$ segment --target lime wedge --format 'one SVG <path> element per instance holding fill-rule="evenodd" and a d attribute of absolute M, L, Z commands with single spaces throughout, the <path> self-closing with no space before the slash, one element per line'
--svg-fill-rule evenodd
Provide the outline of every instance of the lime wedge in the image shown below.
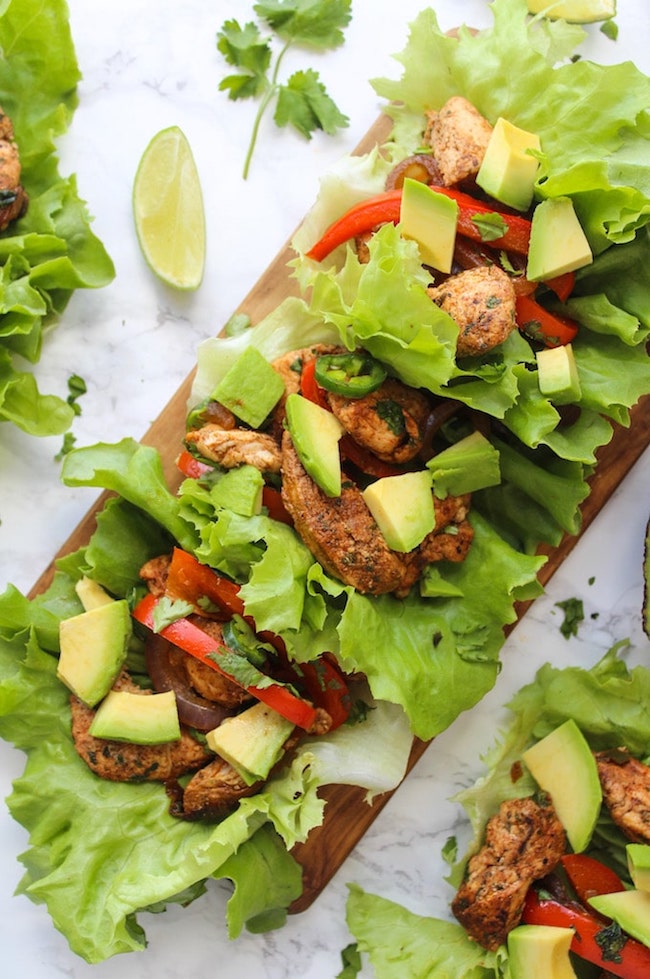
<path fill-rule="evenodd" d="M 542 14 L 551 19 L 562 19 L 574 23 L 588 23 L 610 19 L 616 15 L 616 0 L 527 0 L 528 11 L 533 14 Z"/>
<path fill-rule="evenodd" d="M 132 204 L 137 236 L 145 260 L 155 274 L 174 289 L 194 290 L 201 284 L 205 261 L 205 219 L 202 192 L 198 173 L 189 143 L 180 128 L 173 126 L 159 132 L 153 137 L 143 153 L 134 180 Z"/>

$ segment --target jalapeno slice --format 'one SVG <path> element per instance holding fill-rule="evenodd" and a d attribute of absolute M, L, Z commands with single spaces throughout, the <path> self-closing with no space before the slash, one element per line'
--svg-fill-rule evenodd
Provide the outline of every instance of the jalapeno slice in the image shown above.
<path fill-rule="evenodd" d="M 331 392 L 350 398 L 361 398 L 377 389 L 387 377 L 387 372 L 382 364 L 365 352 L 352 352 L 354 353 L 324 354 L 317 358 L 315 366 L 315 379 L 320 386 Z"/>

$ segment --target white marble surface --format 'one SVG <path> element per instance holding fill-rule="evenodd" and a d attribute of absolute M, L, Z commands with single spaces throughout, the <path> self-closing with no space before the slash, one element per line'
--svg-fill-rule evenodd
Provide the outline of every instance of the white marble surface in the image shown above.
<path fill-rule="evenodd" d="M 81 71 L 80 104 L 60 149 L 62 172 L 76 172 L 80 191 L 95 218 L 94 226 L 116 263 L 117 279 L 102 291 L 75 294 L 59 327 L 48 337 L 37 373 L 42 389 L 66 396 L 68 374 L 78 372 L 89 386 L 73 429 L 79 444 L 142 435 L 192 367 L 197 342 L 219 330 L 294 229 L 315 197 L 320 173 L 355 144 L 378 115 L 379 104 L 366 78 L 400 72 L 391 55 L 403 48 L 409 23 L 423 5 L 422 0 L 356 0 L 345 47 L 314 60 L 328 88 L 352 124 L 336 138 L 321 136 L 307 142 L 266 122 L 248 182 L 240 178 L 254 107 L 230 102 L 217 89 L 225 67 L 215 48 L 215 34 L 225 18 L 251 19 L 252 6 L 242 0 L 186 0 L 182 6 L 175 0 L 70 0 L 71 22 Z M 12 895 L 22 871 L 15 857 L 26 847 L 25 834 L 0 805 L 0 939 L 3 975 L 117 979 L 182 977 L 197 979 L 215 973 L 274 978 L 331 979 L 340 969 L 340 951 L 349 941 L 344 914 L 347 881 L 356 881 L 423 914 L 445 915 L 448 898 L 439 851 L 461 815 L 446 799 L 480 769 L 479 754 L 494 737 L 504 717 L 502 706 L 518 686 L 530 680 L 541 663 L 592 665 L 614 641 L 630 636 L 634 661 L 650 662 L 650 646 L 640 629 L 642 537 L 649 510 L 650 455 L 647 451 L 504 647 L 504 669 L 492 694 L 434 743 L 315 904 L 278 932 L 228 941 L 223 918 L 227 893 L 220 885 L 188 909 L 141 917 L 149 938 L 148 950 L 91 967 L 72 955 L 44 910 Z M 174 123 L 182 127 L 192 144 L 204 188 L 209 238 L 206 278 L 198 293 L 188 296 L 173 294 L 153 279 L 140 257 L 132 225 L 130 195 L 135 168 L 147 141 L 158 130 Z M 10 581 L 26 591 L 93 502 L 95 491 L 66 489 L 58 483 L 58 438 L 37 441 L 5 426 L 0 432 L 0 589 Z M 619 41 L 614 44 L 592 26 L 584 53 L 609 64 L 629 58 L 649 72 L 647 0 L 619 0 Z M 441 0 L 435 5 L 443 29 L 462 21 L 482 27 L 491 21 L 485 0 Z M 559 632 L 561 614 L 553 603 L 574 595 L 585 600 L 586 618 L 576 638 L 566 641 Z M 22 766 L 22 756 L 0 743 L 0 793 L 4 799 Z M 306 66 L 306 56 L 296 51 L 286 68 Z"/>

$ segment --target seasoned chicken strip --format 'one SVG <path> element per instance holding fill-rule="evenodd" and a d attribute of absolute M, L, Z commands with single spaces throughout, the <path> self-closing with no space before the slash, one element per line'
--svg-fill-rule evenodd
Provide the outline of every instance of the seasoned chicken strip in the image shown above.
<path fill-rule="evenodd" d="M 356 442 L 370 451 L 383 461 L 400 464 L 413 460 L 423 446 L 426 429 L 426 424 L 431 408 L 430 400 L 425 394 L 390 377 L 376 390 L 362 398 L 352 399 L 329 392 L 327 398 L 333 413 Z"/>
<path fill-rule="evenodd" d="M 196 447 L 204 457 L 213 461 L 226 469 L 235 468 L 242 465 L 251 465 L 263 472 L 279 473 L 281 466 L 281 454 L 279 445 L 272 436 L 252 430 L 237 428 L 230 430 L 225 430 L 214 424 L 207 424 L 199 429 L 187 432 L 185 436 L 185 442 Z"/>
<path fill-rule="evenodd" d="M 494 265 L 466 270 L 450 277 L 439 286 L 429 288 L 428 292 L 434 302 L 454 319 L 459 329 L 457 356 L 480 356 L 504 341 L 516 327 L 514 287 L 510 278 L 503 270 Z"/>
<path fill-rule="evenodd" d="M 13 127 L 10 119 L 0 107 L 0 231 L 5 230 L 10 223 L 20 217 L 26 212 L 28 205 L 28 196 L 20 182 L 21 174 L 21 167 L 18 148 L 15 141 Z"/>
<path fill-rule="evenodd" d="M 70 699 L 72 718 L 72 736 L 76 751 L 92 771 L 101 778 L 111 781 L 166 781 L 196 770 L 204 765 L 213 755 L 182 727 L 180 740 L 167 743 L 147 746 L 94 737 L 88 732 L 96 712 L 72 695 Z M 125 674 L 121 674 L 113 688 L 147 696 L 152 692 L 141 689 Z"/>
<path fill-rule="evenodd" d="M 450 497 L 443 501 L 434 500 L 436 515 L 436 529 L 415 549 L 407 554 L 401 554 L 389 548 L 366 504 L 358 487 L 350 482 L 344 483 L 339 497 L 328 497 L 307 474 L 300 462 L 288 431 L 283 439 L 283 476 L 282 497 L 286 508 L 293 517 L 295 529 L 316 558 L 330 574 L 362 593 L 375 594 L 395 593 L 399 597 L 405 596 L 430 562 L 443 557 L 453 560 L 462 560 L 471 541 L 472 531 L 466 520 L 469 497 L 458 498 Z M 459 524 L 450 533 L 445 529 L 457 520 Z M 437 538 L 446 539 L 444 546 Z"/>
<path fill-rule="evenodd" d="M 497 814 L 488 821 L 484 846 L 469 860 L 467 876 L 452 902 L 452 911 L 471 937 L 486 949 L 495 950 L 504 943 L 510 930 L 519 924 L 526 894 L 531 883 L 551 872 L 566 850 L 565 832 L 550 803 L 542 807 L 531 798 L 503 801 Z"/>
<path fill-rule="evenodd" d="M 603 751 L 595 755 L 605 804 L 614 822 L 629 840 L 639 843 L 650 844 L 650 767 L 635 759 L 624 747 L 613 751 Z"/>
<path fill-rule="evenodd" d="M 233 810 L 241 798 L 254 794 L 260 790 L 261 782 L 249 787 L 233 767 L 221 758 L 217 756 L 190 779 L 182 794 L 181 814 L 186 818 L 196 819 L 201 818 L 215 818 L 224 816 Z"/>
<path fill-rule="evenodd" d="M 425 139 L 431 146 L 445 186 L 451 186 L 476 176 L 482 162 L 492 131 L 492 126 L 471 103 L 461 96 L 452 96 L 438 112 L 432 111 L 428 112 Z"/>

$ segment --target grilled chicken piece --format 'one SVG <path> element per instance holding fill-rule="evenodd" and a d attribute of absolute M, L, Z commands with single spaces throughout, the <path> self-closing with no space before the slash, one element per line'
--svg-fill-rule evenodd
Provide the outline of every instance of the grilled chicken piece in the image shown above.
<path fill-rule="evenodd" d="M 327 397 L 333 413 L 356 442 L 384 461 L 399 464 L 411 461 L 420 451 L 424 442 L 427 421 L 431 408 L 430 400 L 425 394 L 390 377 L 375 391 L 361 398 L 354 399 L 328 392 Z"/>
<path fill-rule="evenodd" d="M 279 473 L 281 465 L 281 452 L 278 444 L 272 436 L 252 430 L 239 428 L 229 430 L 223 429 L 214 424 L 208 424 L 198 429 L 185 434 L 185 442 L 196 447 L 202 455 L 226 469 L 231 469 L 243 465 L 251 465 L 263 472 Z"/>
<path fill-rule="evenodd" d="M 248 786 L 234 768 L 218 756 L 193 775 L 182 793 L 181 813 L 184 817 L 193 819 L 222 817 L 232 811 L 240 799 L 260 791 L 261 782 Z"/>
<path fill-rule="evenodd" d="M 28 196 L 20 182 L 21 174 L 21 167 L 18 148 L 15 141 L 12 123 L 0 106 L 0 231 L 5 230 L 10 223 L 20 217 L 26 212 L 28 205 Z"/>
<path fill-rule="evenodd" d="M 171 554 L 164 554 L 151 559 L 144 564 L 140 569 L 139 574 L 140 578 L 145 581 L 150 592 L 157 598 L 162 597 L 166 591 L 166 585 L 171 559 Z"/>
<path fill-rule="evenodd" d="M 496 266 L 487 266 L 466 270 L 450 277 L 438 286 L 430 287 L 428 291 L 433 301 L 452 317 L 458 326 L 457 356 L 480 356 L 504 341 L 516 327 L 514 287 L 510 278 L 504 271 Z"/>
<path fill-rule="evenodd" d="M 503 801 L 497 814 L 488 821 L 484 846 L 469 860 L 467 876 L 452 902 L 452 911 L 471 937 L 486 949 L 495 950 L 504 943 L 510 930 L 519 923 L 526 894 L 531 883 L 551 872 L 566 850 L 566 840 L 564 830 L 551 805 L 540 805 L 531 798 Z"/>
<path fill-rule="evenodd" d="M 392 550 L 387 545 L 358 488 L 353 483 L 344 483 L 339 497 L 329 498 L 303 469 L 288 431 L 283 438 L 283 479 L 282 494 L 284 505 L 293 518 L 295 528 L 315 557 L 330 574 L 362 593 L 375 594 L 395 593 L 399 597 L 404 597 L 421 575 L 426 565 L 437 558 L 432 556 L 437 551 L 449 551 L 443 555 L 453 560 L 462 560 L 471 539 L 471 528 L 466 520 L 469 497 L 434 500 L 436 511 L 436 528 L 419 547 L 405 555 Z M 459 545 L 465 549 L 459 554 Z"/>
<path fill-rule="evenodd" d="M 428 111 L 425 139 L 431 146 L 445 186 L 451 186 L 475 177 L 481 165 L 492 131 L 492 126 L 471 103 L 461 96 L 453 96 L 437 111 Z"/>
<path fill-rule="evenodd" d="M 189 682 L 196 692 L 208 700 L 216 702 L 226 707 L 237 707 L 253 699 L 252 695 L 239 685 L 214 669 L 188 654 L 185 654 L 184 667 Z M 195 622 L 204 632 L 213 637 L 218 644 L 224 644 L 222 632 L 219 623 L 199 616 L 190 616 L 191 620 Z"/>
<path fill-rule="evenodd" d="M 635 759 L 624 747 L 613 751 L 603 751 L 595 755 L 605 804 L 614 822 L 628 839 L 637 843 L 650 844 L 650 767 Z"/>
<path fill-rule="evenodd" d="M 88 732 L 96 711 L 88 707 L 75 697 L 71 695 L 72 736 L 77 753 L 94 773 L 105 780 L 130 782 L 147 781 L 166 781 L 197 770 L 212 757 L 211 753 L 182 728 L 179 741 L 147 746 L 94 737 Z M 147 696 L 152 692 L 141 689 L 125 674 L 121 674 L 113 688 Z"/>

